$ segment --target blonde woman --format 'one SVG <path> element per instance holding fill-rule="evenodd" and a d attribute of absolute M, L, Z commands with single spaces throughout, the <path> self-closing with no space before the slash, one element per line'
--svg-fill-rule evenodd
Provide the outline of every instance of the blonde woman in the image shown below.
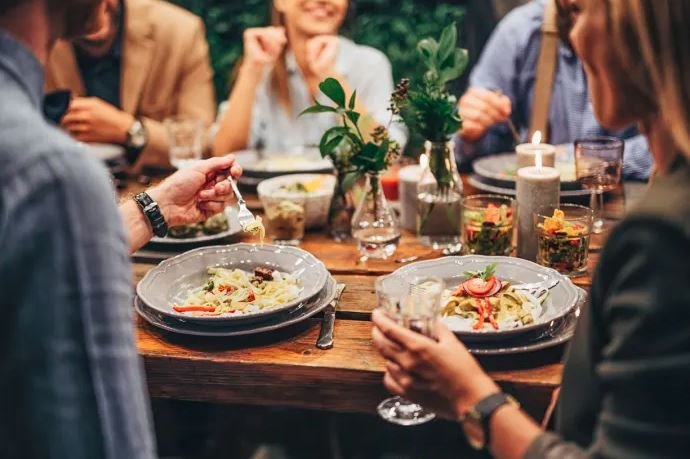
<path fill-rule="evenodd" d="M 335 116 L 325 116 L 298 118 L 299 113 L 313 103 L 314 99 L 323 97 L 318 88 L 319 83 L 329 77 L 339 79 L 349 95 L 356 88 L 358 97 L 357 111 L 362 112 L 365 131 L 367 122 L 372 129 L 376 124 L 388 125 L 390 118 L 387 108 L 393 84 L 391 67 L 386 55 L 372 48 L 359 45 L 337 34 L 347 15 L 349 4 L 348 0 L 275 0 L 273 4 L 272 27 L 247 29 L 244 34 L 244 54 L 227 104 L 221 106 L 218 127 L 213 149 L 215 155 L 250 148 L 265 148 L 271 150 L 298 150 L 306 146 L 318 145 L 321 135 L 330 127 L 336 124 Z M 395 124 L 390 131 L 394 138 L 404 144 L 406 137 L 405 130 Z"/>
<path fill-rule="evenodd" d="M 474 445 L 487 448 L 498 458 L 686 458 L 690 452 L 690 410 L 688 391 L 690 377 L 690 267 L 690 89 L 690 2 L 677 0 L 577 0 L 580 12 L 570 39 L 584 63 L 596 116 L 605 127 L 616 129 L 637 121 L 646 133 L 655 160 L 656 176 L 640 205 L 614 230 L 601 256 L 591 292 L 590 305 L 583 312 L 566 361 L 560 396 L 556 433 L 545 433 L 504 394 L 448 329 L 438 326 L 438 343 L 400 327 L 377 311 L 374 315 L 373 339 L 388 363 L 384 383 L 393 392 L 419 402 L 462 423 L 467 436 Z"/>

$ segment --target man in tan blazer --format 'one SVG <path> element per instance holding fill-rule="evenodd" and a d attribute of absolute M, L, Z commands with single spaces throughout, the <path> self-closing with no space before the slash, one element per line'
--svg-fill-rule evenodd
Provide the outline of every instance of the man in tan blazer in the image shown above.
<path fill-rule="evenodd" d="M 190 12 L 161 0 L 105 0 L 107 5 L 108 25 L 95 34 L 71 43 L 63 41 L 57 43 L 47 61 L 46 91 L 70 89 L 73 99 L 60 125 L 78 140 L 85 142 L 114 143 L 127 147 L 128 159 L 136 172 L 145 164 L 169 166 L 167 136 L 162 122 L 166 117 L 183 116 L 200 118 L 208 125 L 213 122 L 215 113 L 215 98 L 213 86 L 213 75 L 202 21 Z"/>

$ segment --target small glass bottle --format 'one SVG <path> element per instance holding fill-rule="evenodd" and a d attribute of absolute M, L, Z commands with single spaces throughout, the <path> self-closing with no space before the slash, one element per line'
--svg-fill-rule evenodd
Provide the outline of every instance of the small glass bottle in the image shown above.
<path fill-rule="evenodd" d="M 367 174 L 364 194 L 353 216 L 351 225 L 352 229 L 352 235 L 358 243 L 359 251 L 363 257 L 375 259 L 385 259 L 391 256 L 397 249 L 401 234 L 397 220 L 384 195 L 378 174 Z"/>

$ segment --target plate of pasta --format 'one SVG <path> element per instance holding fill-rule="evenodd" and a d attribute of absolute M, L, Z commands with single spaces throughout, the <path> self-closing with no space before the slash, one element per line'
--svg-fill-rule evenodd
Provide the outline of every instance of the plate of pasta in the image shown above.
<path fill-rule="evenodd" d="M 480 341 L 502 339 L 540 330 L 550 326 L 570 313 L 578 305 L 579 293 L 570 280 L 553 270 L 522 259 L 506 257 L 470 255 L 459 257 L 446 257 L 441 259 L 414 263 L 399 269 L 382 280 L 380 287 L 389 292 L 403 292 L 414 278 L 433 276 L 444 280 L 445 290 L 441 296 L 440 319 L 457 335 L 469 341 Z M 534 288 L 522 288 L 529 285 Z"/>
<path fill-rule="evenodd" d="M 321 292 L 330 276 L 323 263 L 307 252 L 297 248 L 242 243 L 228 246 L 203 247 L 189 251 L 164 261 L 146 274 L 137 287 L 137 295 L 150 308 L 160 313 L 190 322 L 203 323 L 208 325 L 251 320 L 260 320 L 298 306 Z"/>

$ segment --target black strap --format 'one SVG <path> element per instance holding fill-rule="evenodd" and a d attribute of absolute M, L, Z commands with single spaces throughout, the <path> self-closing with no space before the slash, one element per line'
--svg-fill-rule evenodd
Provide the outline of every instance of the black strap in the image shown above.
<path fill-rule="evenodd" d="M 157 203 L 145 192 L 141 192 L 133 198 L 149 221 L 154 234 L 159 237 L 165 237 L 168 232 L 168 226 Z"/>
<path fill-rule="evenodd" d="M 485 448 L 488 448 L 490 444 L 490 422 L 493 415 L 498 408 L 506 404 L 517 404 L 512 397 L 502 392 L 500 392 L 489 396 L 483 399 L 476 404 L 474 409 L 479 415 L 484 433 L 485 443 Z"/>

